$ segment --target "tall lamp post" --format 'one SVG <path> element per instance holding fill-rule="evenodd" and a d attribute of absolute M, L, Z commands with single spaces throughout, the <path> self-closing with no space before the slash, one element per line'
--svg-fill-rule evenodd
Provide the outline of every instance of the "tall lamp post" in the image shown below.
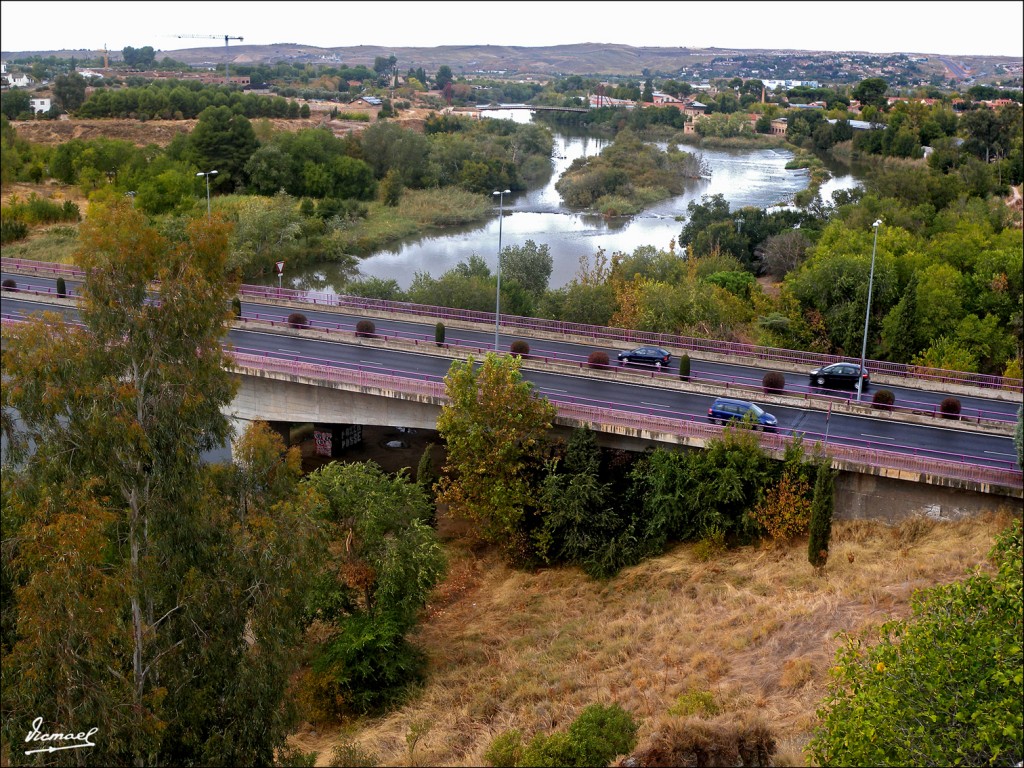
<path fill-rule="evenodd" d="M 874 238 L 869 276 L 869 282 L 862 348 L 862 352 L 860 364 L 859 377 L 856 400 L 860 402 L 864 386 L 864 378 L 866 355 L 866 349 L 871 303 L 873 283 L 873 276 L 875 265 L 875 258 L 877 247 L 878 228 L 882 223 L 880 218 L 873 223 L 874 233 Z"/>
<path fill-rule="evenodd" d="M 208 219 L 211 215 L 210 196 L 210 175 L 217 175 L 218 171 L 216 170 L 212 170 L 208 172 L 200 172 L 196 173 L 196 177 L 204 176 L 206 181 L 206 186 L 208 210 Z"/>
<path fill-rule="evenodd" d="M 494 191 L 492 194 L 499 197 L 499 229 L 498 246 L 497 269 L 496 309 L 495 316 L 495 341 L 494 348 L 496 354 L 499 349 L 500 300 L 501 267 L 500 263 L 502 247 L 501 243 L 502 235 L 503 203 L 503 198 L 505 194 L 510 194 L 510 190 L 506 189 L 501 191 Z"/>

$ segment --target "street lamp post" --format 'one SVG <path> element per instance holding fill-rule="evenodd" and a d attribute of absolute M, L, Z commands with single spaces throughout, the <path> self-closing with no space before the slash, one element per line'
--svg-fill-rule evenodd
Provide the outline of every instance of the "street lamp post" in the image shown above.
<path fill-rule="evenodd" d="M 501 191 L 494 191 L 492 194 L 499 197 L 499 229 L 498 246 L 497 269 L 496 309 L 495 316 L 495 341 L 494 348 L 496 354 L 499 349 L 500 300 L 501 267 L 500 263 L 502 247 L 501 243 L 502 235 L 503 203 L 503 198 L 505 194 L 510 194 L 510 190 L 506 189 Z"/>
<path fill-rule="evenodd" d="M 859 377 L 856 400 L 860 402 L 864 386 L 864 378 L 866 355 L 866 348 L 870 314 L 873 283 L 873 277 L 875 266 L 875 259 L 877 247 L 877 241 L 878 229 L 882 222 L 880 218 L 873 223 L 874 233 L 874 238 L 869 276 L 869 282 L 862 348 L 862 352 L 860 364 Z"/>
<path fill-rule="evenodd" d="M 212 170 L 208 172 L 200 172 L 196 173 L 196 177 L 204 176 L 206 181 L 206 186 L 208 210 L 208 219 L 211 215 L 210 196 L 210 175 L 217 175 L 218 171 L 216 170 Z"/>

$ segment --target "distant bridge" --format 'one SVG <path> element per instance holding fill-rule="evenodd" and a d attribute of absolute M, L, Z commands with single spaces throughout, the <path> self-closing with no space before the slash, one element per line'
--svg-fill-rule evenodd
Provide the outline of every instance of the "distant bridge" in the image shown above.
<path fill-rule="evenodd" d="M 537 105 L 521 104 L 501 104 L 499 105 L 478 105 L 468 110 L 475 111 L 482 111 L 503 110 L 516 109 L 536 111 L 555 111 L 584 113 L 590 110 L 585 107 L 568 107 Z"/>

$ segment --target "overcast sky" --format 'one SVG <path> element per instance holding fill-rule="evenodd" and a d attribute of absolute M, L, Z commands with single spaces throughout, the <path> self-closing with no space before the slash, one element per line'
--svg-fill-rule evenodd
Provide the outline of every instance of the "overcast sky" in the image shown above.
<path fill-rule="evenodd" d="M 4 51 L 77 49 L 118 51 L 127 46 L 167 50 L 223 44 L 224 35 L 244 38 L 244 44 L 298 43 L 326 47 L 377 45 L 387 47 L 431 47 L 443 45 L 502 45 L 530 47 L 590 42 L 659 47 L 822 50 L 977 55 L 1024 56 L 1024 3 L 1019 0 L 904 2 L 900 0 L 849 2 L 826 0 L 815 2 L 707 2 L 626 0 L 581 2 L 577 0 L 447 2 L 442 0 L 374 2 L 265 2 L 177 2 L 150 0 L 131 2 L 31 0 L 0 0 L 0 47 Z M 178 34 L 216 35 L 220 40 L 178 39 Z"/>

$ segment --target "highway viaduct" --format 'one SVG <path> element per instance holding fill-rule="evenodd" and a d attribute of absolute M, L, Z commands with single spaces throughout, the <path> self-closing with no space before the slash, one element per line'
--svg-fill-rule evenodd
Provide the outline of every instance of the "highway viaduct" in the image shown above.
<path fill-rule="evenodd" d="M 445 397 L 441 382 L 290 360 L 237 353 L 235 373 L 239 381 L 238 395 L 228 411 L 237 426 L 256 419 L 283 423 L 360 424 L 433 430 Z M 988 472 L 957 473 L 930 459 L 911 456 L 865 457 L 865 452 L 827 443 L 827 451 L 840 474 L 837 489 L 837 517 L 884 517 L 888 519 L 917 515 L 951 519 L 987 510 L 1008 509 L 1020 514 L 1022 493 L 1020 473 Z M 583 405 L 560 404 L 555 429 L 567 434 L 574 426 L 587 425 L 599 433 L 603 445 L 641 451 L 661 444 L 698 448 L 721 434 L 721 428 L 701 421 L 675 419 Z M 436 346 L 392 339 L 358 338 L 352 342 L 364 347 L 412 347 L 416 353 L 448 357 L 465 356 Z M 266 330 L 281 337 L 323 338 L 325 332 L 277 325 Z M 764 448 L 780 456 L 789 436 L 760 434 Z M 572 375 L 606 377 L 624 375 L 616 371 L 591 372 L 577 366 Z M 526 360 L 523 369 L 551 368 L 552 363 Z M 70 304 L 74 300 L 50 298 L 51 303 Z M 786 402 L 785 395 L 767 401 Z M 767 396 L 758 394 L 758 401 L 764 403 Z M 289 308 L 293 302 L 279 302 Z"/>

